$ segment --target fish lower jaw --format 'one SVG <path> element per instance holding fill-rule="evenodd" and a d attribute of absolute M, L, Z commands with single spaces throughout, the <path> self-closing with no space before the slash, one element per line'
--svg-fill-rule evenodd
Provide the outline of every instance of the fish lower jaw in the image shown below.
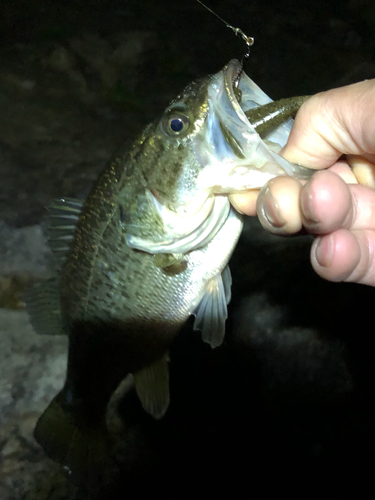
<path fill-rule="evenodd" d="M 169 226 L 166 223 L 166 232 L 157 240 L 148 240 L 129 234 L 125 236 L 127 245 L 131 248 L 144 251 L 151 254 L 164 253 L 179 253 L 184 254 L 201 247 L 205 245 L 215 236 L 227 219 L 230 207 L 229 199 L 225 196 L 212 196 L 207 201 L 207 206 L 211 211 L 203 211 L 199 218 L 186 218 L 176 217 L 173 225 Z"/>
<path fill-rule="evenodd" d="M 229 194 L 250 189 L 259 189 L 271 179 L 279 175 L 286 175 L 286 173 L 276 162 L 268 161 L 248 162 L 244 161 L 229 168 L 223 168 L 219 169 L 209 167 L 203 172 L 199 178 L 199 183 L 202 188 L 211 189 L 214 194 Z"/>

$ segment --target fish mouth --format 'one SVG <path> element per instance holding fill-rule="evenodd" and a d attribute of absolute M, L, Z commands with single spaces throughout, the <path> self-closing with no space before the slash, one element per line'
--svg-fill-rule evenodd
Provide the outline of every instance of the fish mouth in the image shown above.
<path fill-rule="evenodd" d="M 219 118 L 219 122 L 224 138 L 235 154 L 240 157 L 244 157 L 244 152 L 236 130 L 241 125 L 247 128 L 251 125 L 244 112 L 241 106 L 242 96 L 241 81 L 244 74 L 243 69 L 243 64 L 234 58 L 222 69 L 222 80 L 223 90 L 220 101 L 220 105 L 224 111 Z M 233 126 L 237 123 L 237 127 Z"/>
<path fill-rule="evenodd" d="M 233 59 L 217 74 L 213 78 L 213 82 L 208 91 L 208 97 L 211 104 L 212 113 L 210 122 L 208 127 L 209 131 L 209 140 L 214 146 L 219 161 L 223 161 L 226 158 L 231 157 L 242 160 L 252 155 L 253 149 L 249 150 L 249 145 L 253 145 L 256 141 L 258 135 L 255 129 L 249 121 L 244 111 L 252 106 L 258 106 L 257 102 L 250 103 L 251 97 L 251 81 L 244 72 L 242 64 L 238 60 Z M 242 99 L 245 95 L 245 101 Z"/>
<path fill-rule="evenodd" d="M 254 114 L 252 110 L 262 108 L 273 100 L 263 92 L 246 74 L 243 70 L 243 64 L 233 58 L 223 69 L 223 84 L 227 98 L 238 120 L 243 125 L 241 137 L 242 141 L 238 139 L 237 130 L 231 126 L 227 127 L 220 121 L 220 127 L 223 132 L 223 137 L 239 160 L 248 159 L 254 153 L 254 149 L 244 147 L 243 142 L 247 143 L 248 137 L 257 144 L 256 149 L 258 156 L 263 158 L 263 163 L 258 161 L 255 153 L 255 167 L 263 170 L 264 177 L 272 178 L 278 175 L 289 175 L 301 179 L 309 179 L 315 171 L 300 165 L 294 165 L 278 154 L 286 144 L 289 136 L 293 121 L 292 119 L 272 127 L 272 112 L 266 117 L 270 128 L 266 132 L 267 140 L 260 136 L 257 128 L 259 124 L 250 122 L 249 118 Z M 243 164 L 239 169 L 243 171 Z"/>
<path fill-rule="evenodd" d="M 223 68 L 223 85 L 226 97 L 229 102 L 229 110 L 231 107 L 239 119 L 242 120 L 243 111 L 240 105 L 242 92 L 239 88 L 239 85 L 243 71 L 243 65 L 238 60 L 233 59 Z M 241 145 L 229 128 L 225 123 L 223 119 L 219 119 L 219 123 L 222 134 L 226 142 L 236 156 L 241 159 L 245 159 L 245 154 Z"/>
<path fill-rule="evenodd" d="M 273 101 L 245 74 L 241 63 L 234 58 L 220 72 L 213 76 L 208 90 L 209 112 L 207 119 L 205 133 L 205 142 L 206 150 L 203 163 L 204 167 L 198 177 L 198 182 L 201 188 L 210 188 L 216 194 L 221 193 L 226 194 L 240 192 L 249 189 L 259 189 L 269 180 L 275 176 L 288 174 L 294 171 L 290 163 L 278 154 L 287 141 L 292 123 L 280 125 L 267 136 L 264 141 L 246 115 L 248 111 L 262 106 Z"/>
<path fill-rule="evenodd" d="M 243 63 L 233 58 L 222 70 L 223 87 L 224 91 L 221 100 L 220 104 L 225 112 L 219 119 L 220 126 L 225 140 L 239 158 L 245 158 L 245 152 L 241 140 L 245 131 L 248 134 L 257 134 L 256 129 L 246 116 L 246 112 L 255 107 L 259 107 L 272 101 L 246 74 L 243 69 Z M 233 126 L 236 122 L 237 127 Z M 240 134 L 237 130 L 240 129 Z"/>
<path fill-rule="evenodd" d="M 235 112 L 240 119 L 242 119 L 244 113 L 240 105 L 242 93 L 240 86 L 241 78 L 243 74 L 243 64 L 237 60 L 233 58 L 223 69 L 223 83 L 226 94 L 229 101 Z"/>
<path fill-rule="evenodd" d="M 234 152 L 238 151 L 237 144 L 241 144 L 238 133 L 233 127 L 233 120 L 237 120 L 242 132 L 258 134 L 256 128 L 256 124 L 250 122 L 248 116 L 248 112 L 255 108 L 260 108 L 265 105 L 271 103 L 272 99 L 267 96 L 247 75 L 243 69 L 243 64 L 234 58 L 223 68 L 222 73 L 223 86 L 224 92 L 222 96 L 220 105 L 226 110 L 225 115 L 222 115 L 220 121 L 220 127 L 226 130 L 226 135 L 222 134 L 229 145 L 236 144 Z M 281 126 L 274 131 L 270 130 L 267 136 L 271 141 L 280 145 L 279 150 L 286 144 L 289 134 L 290 128 Z M 241 147 L 242 152 L 245 149 Z"/>

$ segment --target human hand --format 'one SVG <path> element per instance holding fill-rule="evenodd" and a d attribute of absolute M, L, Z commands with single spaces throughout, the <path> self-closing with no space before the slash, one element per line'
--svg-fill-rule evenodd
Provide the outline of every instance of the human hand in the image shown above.
<path fill-rule="evenodd" d="M 375 189 L 375 91 L 375 79 L 315 95 L 304 103 L 298 113 L 287 144 L 281 154 L 291 162 L 319 170 L 327 169 L 316 173 L 306 184 L 290 177 L 277 177 L 268 182 L 259 193 L 254 191 L 231 196 L 231 201 L 238 210 L 249 215 L 258 215 L 263 227 L 276 234 L 290 235 L 304 228 L 316 237 L 311 250 L 311 264 L 319 276 L 332 281 L 349 281 L 375 286 Z"/>

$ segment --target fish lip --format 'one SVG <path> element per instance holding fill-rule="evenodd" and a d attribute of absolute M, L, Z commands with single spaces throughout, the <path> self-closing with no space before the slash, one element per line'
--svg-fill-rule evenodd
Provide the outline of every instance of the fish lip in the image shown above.
<path fill-rule="evenodd" d="M 241 121 L 245 122 L 247 126 L 251 125 L 244 112 L 234 92 L 235 85 L 239 87 L 243 71 L 243 64 L 236 59 L 232 59 L 223 69 L 223 79 L 224 89 L 228 99 L 236 114 Z"/>
<path fill-rule="evenodd" d="M 228 97 L 232 105 L 238 114 L 242 115 L 243 111 L 235 95 L 234 91 L 234 87 L 235 81 L 238 86 L 243 70 L 243 66 L 241 62 L 236 59 L 232 59 L 223 69 L 223 77 L 224 87 Z"/>
<path fill-rule="evenodd" d="M 236 156 L 243 158 L 243 153 L 241 145 L 243 141 L 242 133 L 244 129 L 251 134 L 257 135 L 255 129 L 249 121 L 235 93 L 235 88 L 240 89 L 240 85 L 244 86 L 241 81 L 243 70 L 243 64 L 236 59 L 232 59 L 222 70 L 222 88 L 223 92 L 220 100 L 223 104 L 223 110 L 227 109 L 222 113 L 218 114 L 218 120 L 220 124 L 220 128 L 225 131 L 223 138 Z M 224 123 L 224 121 L 229 124 L 229 126 Z M 246 81 L 243 83 L 246 85 Z"/>

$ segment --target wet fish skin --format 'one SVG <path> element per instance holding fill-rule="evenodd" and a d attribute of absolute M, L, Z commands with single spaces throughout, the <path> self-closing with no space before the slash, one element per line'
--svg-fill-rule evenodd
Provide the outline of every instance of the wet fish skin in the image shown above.
<path fill-rule="evenodd" d="M 190 143 L 196 132 L 197 127 L 180 140 L 165 142 L 165 134 L 162 129 L 168 109 L 161 121 L 146 128 L 129 152 L 117 156 L 107 167 L 88 196 L 79 219 L 70 251 L 62 270 L 60 284 L 61 311 L 65 327 L 69 332 L 77 321 L 118 324 L 119 335 L 126 351 L 123 363 L 131 373 L 146 365 L 165 350 L 164 336 L 167 343 L 192 311 L 194 296 L 201 295 L 204 284 L 212 274 L 216 274 L 229 256 L 217 258 L 210 273 L 200 269 L 201 278 L 192 280 L 195 266 L 202 266 L 206 250 L 200 249 L 187 255 L 188 268 L 175 275 L 155 265 L 153 254 L 135 251 L 128 246 L 126 236 L 129 231 L 143 238 L 159 241 L 168 230 L 150 201 L 149 192 L 157 192 L 158 198 L 173 206 L 178 200 L 177 182 L 186 184 L 181 195 L 188 203 L 190 194 L 194 195 L 194 186 L 190 190 L 189 179 L 197 176 L 200 166 L 193 155 Z M 211 80 L 207 79 L 189 86 L 177 101 L 185 105 L 191 117 L 191 124 L 201 120 L 206 106 L 204 89 Z M 147 355 L 147 344 L 138 331 L 143 321 L 146 324 L 163 322 L 162 330 L 157 337 L 161 347 L 151 346 Z M 181 180 L 181 169 L 188 164 L 187 182 Z M 231 243 L 222 249 L 224 253 L 231 253 L 235 243 Z M 180 294 L 184 284 L 185 291 L 183 299 Z M 132 322 L 136 324 L 135 328 L 130 327 Z M 171 312 L 171 302 L 174 306 Z"/>
<path fill-rule="evenodd" d="M 222 161 L 232 168 L 240 158 L 239 151 L 244 151 L 246 161 L 247 147 L 231 128 L 231 120 L 227 122 L 225 114 L 217 119 L 208 98 L 209 89 L 220 84 L 220 78 L 216 75 L 192 83 L 168 107 L 161 119 L 147 127 L 128 151 L 121 151 L 105 168 L 85 201 L 76 226 L 71 244 L 59 273 L 58 285 L 60 329 L 69 336 L 68 370 L 64 387 L 40 418 L 34 434 L 50 457 L 62 463 L 76 475 L 83 476 L 87 470 L 97 470 L 105 460 L 107 439 L 105 424 L 106 407 L 113 391 L 128 373 L 135 373 L 135 386 L 145 408 L 158 419 L 164 414 L 169 404 L 168 375 L 168 349 L 187 318 L 195 312 L 199 328 L 207 319 L 202 298 L 214 295 L 220 318 L 212 318 L 208 334 L 202 337 L 213 346 L 220 345 L 223 339 L 227 304 L 230 298 L 230 275 L 224 271 L 242 229 L 242 218 L 229 205 L 227 194 L 237 187 L 202 186 L 198 181 L 206 162 L 215 155 L 212 165 L 213 169 Z M 265 132 L 276 127 L 268 109 L 260 107 L 255 113 Z M 182 133 L 174 134 L 168 128 L 175 117 L 180 117 L 184 127 Z M 212 227 L 200 241 L 200 228 L 213 216 Z M 282 102 L 283 118 L 290 117 L 290 109 Z M 256 125 L 251 129 L 250 140 L 258 141 Z M 206 131 L 208 116 L 212 121 L 211 136 Z M 216 137 L 215 147 L 206 142 L 207 137 Z M 252 111 L 244 110 L 245 115 L 252 116 Z"/>

